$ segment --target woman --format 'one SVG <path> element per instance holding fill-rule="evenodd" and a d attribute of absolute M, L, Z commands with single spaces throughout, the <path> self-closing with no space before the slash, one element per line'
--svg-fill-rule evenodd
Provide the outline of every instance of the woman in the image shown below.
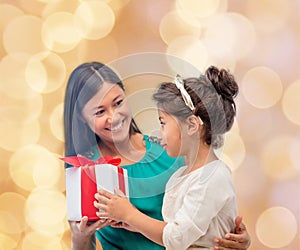
<path fill-rule="evenodd" d="M 183 158 L 170 158 L 155 138 L 142 134 L 134 121 L 127 103 L 123 84 L 115 72 L 108 67 L 98 62 L 80 64 L 71 74 L 66 90 L 64 111 L 65 147 L 66 156 L 81 154 L 91 159 L 96 159 L 100 156 L 111 156 L 120 158 L 122 167 L 127 169 L 129 179 L 130 201 L 142 212 L 155 219 L 162 220 L 161 211 L 165 185 L 170 176 L 180 167 L 184 165 Z M 87 218 L 83 217 L 80 223 L 70 221 L 73 249 L 95 249 L 95 235 L 100 240 L 103 250 L 126 249 L 164 249 L 163 247 L 149 240 L 141 234 L 124 229 L 106 220 L 100 220 L 91 225 L 87 225 Z M 250 242 L 250 238 L 238 219 L 236 230 L 241 234 L 229 234 L 233 240 L 218 239 L 219 249 L 246 249 Z"/>

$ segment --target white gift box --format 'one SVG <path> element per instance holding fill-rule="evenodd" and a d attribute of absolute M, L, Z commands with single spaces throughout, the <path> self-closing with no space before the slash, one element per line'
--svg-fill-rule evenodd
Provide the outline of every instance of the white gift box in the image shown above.
<path fill-rule="evenodd" d="M 114 189 L 119 188 L 128 198 L 129 196 L 128 181 L 127 170 L 111 164 L 95 164 L 97 165 L 67 168 L 66 171 L 66 190 L 67 212 L 67 219 L 73 221 L 80 221 L 83 216 L 87 216 L 89 221 L 95 221 L 100 218 L 95 213 L 99 210 L 94 207 L 93 201 L 97 200 L 93 197 L 99 189 L 103 189 L 111 193 L 114 193 Z"/>

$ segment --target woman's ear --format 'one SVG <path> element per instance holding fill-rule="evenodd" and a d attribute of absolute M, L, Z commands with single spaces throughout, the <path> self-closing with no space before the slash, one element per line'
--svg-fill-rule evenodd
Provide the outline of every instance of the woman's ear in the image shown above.
<path fill-rule="evenodd" d="M 189 136 L 190 135 L 194 135 L 194 134 L 199 132 L 199 129 L 201 125 L 200 126 L 200 122 L 198 118 L 198 117 L 194 116 L 196 115 L 192 115 L 187 118 L 188 132 L 187 130 Z"/>

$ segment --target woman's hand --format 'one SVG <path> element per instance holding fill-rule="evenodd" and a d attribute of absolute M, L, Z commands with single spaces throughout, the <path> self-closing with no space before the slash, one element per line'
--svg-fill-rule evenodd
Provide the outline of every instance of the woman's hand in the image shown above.
<path fill-rule="evenodd" d="M 238 216 L 235 221 L 236 225 L 235 232 L 235 234 L 231 233 L 227 233 L 224 238 L 215 238 L 214 243 L 215 241 L 215 245 L 214 249 L 217 250 L 245 250 L 249 248 L 251 241 L 250 236 L 247 231 L 245 226 L 242 222 L 242 217 Z"/>
<path fill-rule="evenodd" d="M 115 192 L 117 194 L 112 194 L 104 190 L 99 190 L 99 192 L 95 194 L 95 198 L 99 201 L 98 202 L 94 201 L 94 206 L 100 210 L 100 211 L 96 213 L 99 218 L 108 218 L 114 220 L 118 222 L 126 222 L 127 218 L 127 217 L 132 215 L 136 209 L 130 202 L 124 194 L 118 189 L 116 189 Z"/>
<path fill-rule="evenodd" d="M 72 249 L 75 250 L 92 250 L 96 248 L 96 245 L 94 233 L 98 230 L 106 226 L 111 224 L 111 221 L 107 220 L 99 220 L 89 225 L 87 224 L 88 220 L 88 219 L 85 215 L 79 223 L 74 221 L 69 221 L 69 225 L 71 230 L 72 238 Z"/>

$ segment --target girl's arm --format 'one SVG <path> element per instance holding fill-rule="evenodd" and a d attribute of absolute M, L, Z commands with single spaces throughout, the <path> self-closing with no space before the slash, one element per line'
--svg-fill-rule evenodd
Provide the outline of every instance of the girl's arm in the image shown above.
<path fill-rule="evenodd" d="M 94 197 L 99 201 L 94 203 L 95 207 L 103 211 L 96 213 L 101 218 L 108 218 L 117 221 L 121 221 L 127 224 L 151 240 L 160 245 L 163 245 L 162 236 L 164 227 L 167 223 L 150 217 L 142 213 L 130 203 L 130 201 L 123 195 L 114 195 L 110 193 L 103 190 L 100 190 Z"/>

